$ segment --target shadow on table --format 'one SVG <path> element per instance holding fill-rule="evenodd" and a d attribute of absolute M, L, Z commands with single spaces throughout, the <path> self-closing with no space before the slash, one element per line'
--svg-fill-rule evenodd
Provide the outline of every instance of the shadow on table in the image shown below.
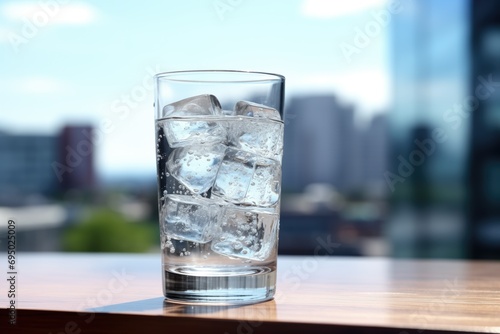
<path fill-rule="evenodd" d="M 232 316 L 238 316 L 254 318 L 260 318 L 260 314 L 264 318 L 275 318 L 276 312 L 276 305 L 274 300 L 251 305 L 200 305 L 178 304 L 169 302 L 163 297 L 158 297 L 123 303 L 113 304 L 89 309 L 86 311 L 95 312 L 115 313 L 126 312 L 135 312 L 158 311 L 163 310 L 163 314 L 182 315 L 198 315 L 219 313 L 223 317 Z M 245 307 L 247 306 L 257 306 L 255 307 Z"/>
<path fill-rule="evenodd" d="M 156 298 L 152 298 L 134 301 L 122 303 L 107 305 L 99 307 L 89 309 L 86 311 L 97 312 L 108 312 L 112 313 L 117 312 L 140 312 L 147 311 L 162 310 L 165 297 L 158 297 Z"/>

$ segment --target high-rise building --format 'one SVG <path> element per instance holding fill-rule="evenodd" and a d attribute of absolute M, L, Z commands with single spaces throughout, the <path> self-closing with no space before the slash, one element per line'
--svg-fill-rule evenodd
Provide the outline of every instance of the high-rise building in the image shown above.
<path fill-rule="evenodd" d="M 65 191 L 73 189 L 86 190 L 92 189 L 95 185 L 96 179 L 94 165 L 94 146 L 92 140 L 92 126 L 65 126 L 62 130 L 59 139 L 59 168 L 59 180 L 61 184 L 61 190 Z"/>
<path fill-rule="evenodd" d="M 51 163 L 57 159 L 58 153 L 58 140 L 56 136 L 33 135 L 15 135 L 4 133 L 0 133 L 0 198 L 5 201 L 24 196 L 27 194 L 36 194 L 49 195 L 54 193 L 58 184 L 56 176 L 52 170 Z"/>
<path fill-rule="evenodd" d="M 375 115 L 366 128 L 356 125 L 353 107 L 341 105 L 333 95 L 311 95 L 291 98 L 285 113 L 285 147 L 283 168 L 283 187 L 285 191 L 293 191 L 300 192 L 308 185 L 314 183 L 324 183 L 332 185 L 340 192 L 346 194 L 370 191 L 379 195 L 384 193 L 383 188 L 385 186 L 384 173 L 387 169 L 388 126 L 386 114 Z"/>
<path fill-rule="evenodd" d="M 479 1 L 471 1 L 472 9 L 472 86 L 471 96 L 482 94 L 481 99 L 471 116 L 472 122 L 470 153 L 469 183 L 470 193 L 470 211 L 468 232 L 471 257 L 477 258 L 500 259 L 500 3 L 493 1 L 477 0 Z M 480 82 L 478 78 L 483 78 Z"/>
<path fill-rule="evenodd" d="M 94 164 L 93 160 L 94 150 L 92 142 L 90 141 L 92 128 L 88 126 L 65 126 L 60 135 L 41 135 L 0 133 L 0 202 L 4 204 L 14 204 L 23 200 L 29 195 L 53 196 L 59 192 L 71 189 L 88 189 L 94 186 L 95 180 Z"/>
<path fill-rule="evenodd" d="M 454 258 L 466 255 L 464 244 L 466 234 L 465 205 L 466 201 L 464 176 L 466 171 L 466 147 L 468 139 L 468 120 L 460 114 L 460 107 L 468 95 L 469 55 L 469 0 L 421 0 L 404 2 L 400 12 L 392 16 L 390 25 L 393 83 L 393 107 L 389 115 L 390 155 L 387 171 L 392 173 L 391 186 L 392 217 L 387 225 L 393 256 Z"/>
<path fill-rule="evenodd" d="M 353 187 L 352 180 L 349 176 L 352 172 L 352 161 L 358 148 L 352 148 L 357 143 L 355 136 L 353 108 L 349 106 L 342 106 L 333 95 L 315 95 L 311 96 L 295 97 L 289 101 L 285 116 L 285 142 L 283 180 L 283 187 L 285 191 L 302 191 L 307 184 L 318 183 L 326 183 L 332 185 L 341 191 L 347 191 Z"/>
<path fill-rule="evenodd" d="M 376 193 L 378 195 L 382 195 L 388 192 L 388 188 L 385 182 L 384 174 L 387 170 L 388 149 L 389 145 L 388 138 L 388 120 L 386 114 L 378 114 L 373 117 L 364 134 L 364 141 L 363 160 L 361 165 L 363 168 L 363 182 L 368 191 Z"/>

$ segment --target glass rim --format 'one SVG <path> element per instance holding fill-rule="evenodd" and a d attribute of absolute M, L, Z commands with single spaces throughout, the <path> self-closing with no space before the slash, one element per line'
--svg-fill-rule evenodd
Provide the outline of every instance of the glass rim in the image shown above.
<path fill-rule="evenodd" d="M 154 75 L 155 80 L 159 80 L 164 79 L 164 80 L 180 82 L 217 83 L 222 83 L 267 82 L 277 81 L 284 82 L 286 78 L 282 75 L 274 73 L 259 71 L 233 70 L 180 70 L 178 71 L 171 71 L 161 72 Z M 235 81 L 228 78 L 223 80 L 198 78 L 182 78 L 183 75 L 189 76 L 190 75 L 198 75 L 202 76 L 210 73 L 215 74 L 229 75 L 227 76 L 235 75 Z M 242 78 L 237 80 L 237 74 L 243 77 L 251 75 L 260 76 L 264 78 L 255 78 L 249 77 L 248 79 Z"/>

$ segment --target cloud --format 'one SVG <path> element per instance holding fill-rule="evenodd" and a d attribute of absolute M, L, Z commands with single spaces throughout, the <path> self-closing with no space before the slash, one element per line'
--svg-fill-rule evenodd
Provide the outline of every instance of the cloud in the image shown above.
<path fill-rule="evenodd" d="M 301 9 L 302 14 L 307 17 L 320 18 L 330 18 L 342 16 L 366 10 L 370 8 L 379 7 L 386 3 L 386 0 L 366 0 L 344 1 L 320 0 L 304 0 Z"/>
<path fill-rule="evenodd" d="M 18 79 L 11 83 L 13 90 L 20 93 L 33 94 L 50 94 L 59 93 L 63 92 L 67 90 L 67 85 L 59 80 L 55 78 L 47 77 L 25 77 L 27 78 Z"/>
<path fill-rule="evenodd" d="M 48 24 L 71 25 L 82 25 L 89 24 L 97 20 L 99 16 L 98 10 L 94 7 L 88 4 L 80 2 L 61 4 L 57 0 L 49 2 L 12 2 L 4 4 L 0 9 L 1 15 L 7 19 L 12 20 L 19 20 L 23 19 L 34 20 L 43 20 L 48 18 L 47 22 Z"/>

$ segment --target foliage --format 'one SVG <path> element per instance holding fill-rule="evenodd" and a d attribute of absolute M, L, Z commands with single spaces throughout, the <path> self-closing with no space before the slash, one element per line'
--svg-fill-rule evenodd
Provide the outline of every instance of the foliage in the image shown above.
<path fill-rule="evenodd" d="M 91 213 L 89 217 L 80 223 L 74 225 L 66 230 L 63 236 L 63 247 L 65 251 L 86 252 L 147 252 L 154 244 L 159 234 L 155 225 L 138 222 L 132 222 L 122 215 L 114 211 L 107 209 L 100 209 Z"/>

